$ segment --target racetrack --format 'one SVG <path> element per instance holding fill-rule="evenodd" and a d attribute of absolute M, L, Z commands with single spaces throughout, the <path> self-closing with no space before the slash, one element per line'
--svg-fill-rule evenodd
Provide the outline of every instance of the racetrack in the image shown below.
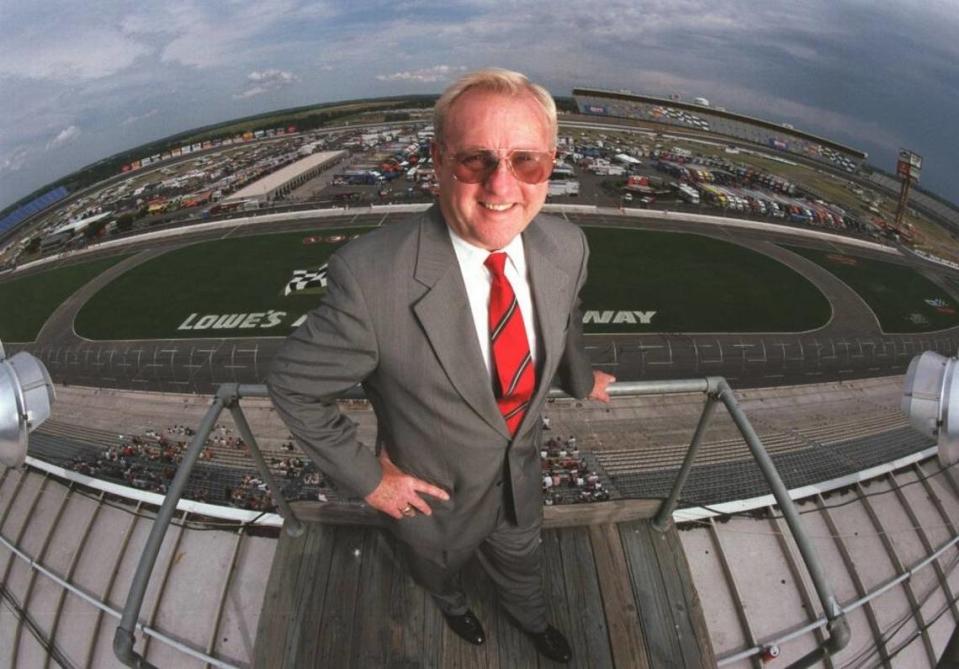
<path fill-rule="evenodd" d="M 675 378 L 719 374 L 740 388 L 901 374 L 912 357 L 925 349 L 952 355 L 959 341 L 959 327 L 921 334 L 889 334 L 882 331 L 873 310 L 856 292 L 821 265 L 781 246 L 788 245 L 882 261 L 908 267 L 914 260 L 834 239 L 798 237 L 792 229 L 749 229 L 719 224 L 677 220 L 675 213 L 668 221 L 640 219 L 607 212 L 564 214 L 571 220 L 589 228 L 646 230 L 697 233 L 688 239 L 711 239 L 759 254 L 797 272 L 825 297 L 832 309 L 828 322 L 797 332 L 610 332 L 598 322 L 587 323 L 586 345 L 593 363 L 614 373 L 622 380 Z M 91 341 L 78 336 L 72 327 L 83 306 L 115 279 L 199 241 L 262 235 L 264 226 L 252 225 L 225 230 L 191 231 L 184 239 L 133 241 L 126 251 L 137 251 L 79 289 L 54 312 L 32 344 L 7 344 L 8 351 L 27 349 L 42 358 L 56 381 L 61 383 L 165 391 L 208 393 L 219 382 L 262 382 L 283 336 L 206 337 Z M 329 230 L 391 223 L 417 214 L 413 213 L 361 214 L 268 224 L 271 233 Z M 920 271 L 951 301 L 958 272 L 925 262 Z M 597 305 L 592 311 L 619 313 L 618 304 Z M 278 294 L 283 289 L 273 281 L 270 290 Z M 635 304 L 635 311 L 643 311 L 643 305 Z"/>

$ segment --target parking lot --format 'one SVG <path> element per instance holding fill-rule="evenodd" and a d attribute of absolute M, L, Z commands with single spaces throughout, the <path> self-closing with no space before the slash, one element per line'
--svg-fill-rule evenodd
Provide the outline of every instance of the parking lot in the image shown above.
<path fill-rule="evenodd" d="M 146 171 L 131 171 L 129 179 L 111 184 L 46 216 L 18 262 L 61 250 L 80 248 L 96 241 L 152 228 L 254 214 L 258 212 L 432 202 L 438 193 L 429 153 L 433 130 L 424 119 L 408 123 L 299 133 L 278 129 L 273 136 L 208 147 L 201 143 L 198 156 Z M 560 128 L 555 171 L 550 182 L 548 202 L 716 214 L 803 227 L 814 227 L 863 238 L 899 241 L 897 233 L 854 210 L 825 198 L 845 192 L 838 183 L 828 196 L 811 191 L 798 179 L 787 179 L 772 168 L 756 166 L 762 157 L 723 143 L 692 138 L 681 139 L 644 129 L 616 130 Z M 229 195 L 321 150 L 342 153 L 335 165 L 263 199 L 242 201 Z M 56 248 L 40 245 L 40 238 L 72 219 L 110 215 L 66 238 Z"/>

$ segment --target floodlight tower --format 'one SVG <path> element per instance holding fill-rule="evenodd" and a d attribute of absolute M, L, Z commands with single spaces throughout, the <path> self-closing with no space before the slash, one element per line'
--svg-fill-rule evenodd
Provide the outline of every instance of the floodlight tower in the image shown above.
<path fill-rule="evenodd" d="M 942 467 L 947 468 L 959 463 L 959 360 L 955 357 L 946 357 L 932 351 L 927 351 L 913 358 L 906 372 L 901 408 L 910 421 L 913 428 L 929 437 L 937 440 L 938 454 Z"/>
<path fill-rule="evenodd" d="M 26 352 L 20 352 L 7 359 L 0 342 L 0 467 L 18 468 L 23 464 L 26 456 L 28 435 L 49 417 L 55 398 L 53 383 L 45 367 L 37 358 Z"/>
<path fill-rule="evenodd" d="M 902 230 L 902 220 L 907 206 L 909 191 L 913 183 L 918 183 L 922 165 L 922 157 L 915 152 L 905 149 L 900 149 L 897 165 L 897 174 L 902 180 L 894 224 L 897 231 Z"/>

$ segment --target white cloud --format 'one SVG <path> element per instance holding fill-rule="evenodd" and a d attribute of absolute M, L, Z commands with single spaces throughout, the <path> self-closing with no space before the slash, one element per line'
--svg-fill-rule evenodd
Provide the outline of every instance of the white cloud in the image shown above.
<path fill-rule="evenodd" d="M 90 26 L 78 28 L 71 32 L 62 33 L 55 30 L 28 31 L 5 36 L 3 48 L 0 52 L 0 75 L 22 78 L 59 81 L 69 83 L 79 80 L 89 80 L 113 75 L 131 66 L 137 59 L 150 53 L 152 48 L 114 29 Z"/>
<path fill-rule="evenodd" d="M 252 97 L 274 91 L 290 85 L 299 81 L 299 77 L 291 72 L 274 69 L 268 69 L 260 71 L 254 71 L 249 74 L 247 78 L 247 88 L 242 92 L 234 95 L 233 97 L 239 99 Z"/>
<path fill-rule="evenodd" d="M 426 0 L 376 0 L 364 3 L 334 3 L 329 0 L 226 0 L 166 0 L 156 3 L 119 3 L 114 0 L 20 2 L 0 0 L 6 38 L 0 49 L 0 171 L 5 175 L 0 200 L 64 174 L 68 153 L 88 162 L 162 133 L 173 132 L 277 106 L 271 95 L 281 92 L 286 105 L 437 89 L 467 69 L 495 65 L 520 70 L 562 96 L 578 85 L 630 89 L 655 96 L 677 91 L 687 98 L 700 94 L 731 109 L 847 140 L 873 152 L 902 143 L 924 149 L 914 138 L 946 126 L 955 106 L 958 15 L 953 0 L 912 0 L 878 5 L 861 0 L 754 3 L 705 0 L 605 0 L 600 4 L 569 0 L 447 0 L 441 9 Z M 897 98 L 916 102 L 922 123 L 900 121 L 889 109 Z M 941 134 L 943 171 L 955 172 L 956 144 Z M 862 34 L 873 34 L 889 47 L 879 50 Z M 83 135 L 58 137 L 71 127 L 82 128 Z M 935 98 L 945 102 L 936 109 L 929 102 Z"/>
<path fill-rule="evenodd" d="M 71 125 L 62 130 L 53 138 L 47 143 L 46 148 L 50 149 L 58 147 L 73 141 L 82 133 L 76 125 Z"/>
<path fill-rule="evenodd" d="M 31 156 L 37 152 L 35 148 L 28 146 L 17 146 L 8 151 L 4 151 L 0 160 L 0 174 L 7 172 L 15 172 L 20 170 Z"/>
<path fill-rule="evenodd" d="M 409 71 L 402 71 L 384 75 L 384 74 L 377 75 L 376 79 L 380 81 L 410 81 L 424 83 L 430 83 L 448 80 L 451 75 L 467 70 L 464 66 L 435 65 L 437 66 Z"/>
<path fill-rule="evenodd" d="M 323 16 L 322 8 L 302 9 L 296 0 L 262 0 L 248 5 L 230 4 L 231 11 L 226 11 L 218 4 L 201 5 L 192 1 L 163 4 L 157 11 L 159 15 L 139 24 L 140 29 L 162 31 L 172 36 L 162 49 L 161 61 L 200 68 L 229 65 L 240 59 L 249 60 L 257 52 L 268 47 L 282 32 L 282 26 L 295 21 L 301 13 L 306 21 L 315 21 Z M 138 24 L 131 20 L 130 27 Z"/>
<path fill-rule="evenodd" d="M 127 126 L 152 117 L 157 115 L 160 109 L 154 108 L 146 112 L 138 114 L 132 114 L 122 121 L 120 125 Z"/>

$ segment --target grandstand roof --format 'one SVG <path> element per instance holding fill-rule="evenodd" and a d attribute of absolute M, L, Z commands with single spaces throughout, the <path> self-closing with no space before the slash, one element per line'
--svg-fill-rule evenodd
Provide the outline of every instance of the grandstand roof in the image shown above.
<path fill-rule="evenodd" d="M 841 151 L 854 157 L 859 160 L 866 160 L 868 153 L 807 132 L 789 128 L 779 124 L 743 114 L 721 110 L 714 107 L 707 107 L 702 105 L 655 97 L 600 89 L 584 88 L 574 88 L 572 92 L 574 96 L 591 96 L 661 105 L 694 112 L 701 114 L 705 113 L 730 120 L 742 122 L 762 127 L 802 139 L 813 141 L 837 151 Z"/>
<path fill-rule="evenodd" d="M 260 179 L 231 195 L 226 201 L 233 201 L 252 198 L 263 199 L 268 197 L 271 193 L 302 174 L 310 170 L 334 159 L 345 153 L 344 151 L 331 151 L 312 154 Z"/>
<path fill-rule="evenodd" d="M 85 218 L 71 221 L 55 229 L 50 236 L 68 231 L 76 233 L 81 231 L 90 225 L 113 215 L 113 211 L 107 211 Z"/>

